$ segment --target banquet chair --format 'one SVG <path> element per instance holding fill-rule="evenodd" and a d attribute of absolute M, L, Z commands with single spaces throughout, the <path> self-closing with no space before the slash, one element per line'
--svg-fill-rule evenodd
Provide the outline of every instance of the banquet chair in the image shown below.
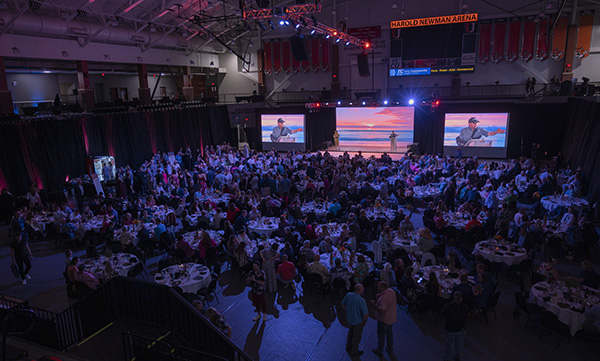
<path fill-rule="evenodd" d="M 482 310 L 485 319 L 487 324 L 489 324 L 488 318 L 487 314 L 489 310 L 492 310 L 496 320 L 497 318 L 495 308 L 498 302 L 500 296 L 500 292 L 499 291 L 494 293 L 493 294 L 488 301 L 486 305 Z"/>
<path fill-rule="evenodd" d="M 516 304 L 515 309 L 513 312 L 513 317 L 516 319 L 520 318 L 520 312 L 523 312 L 528 315 L 526 324 L 525 324 L 524 328 L 527 327 L 530 320 L 533 315 L 540 315 L 544 308 L 534 304 L 526 302 L 524 295 L 520 292 L 515 292 L 515 302 Z"/>
<path fill-rule="evenodd" d="M 373 261 L 376 265 L 380 265 L 382 262 L 383 255 L 382 254 L 382 249 L 381 244 L 377 241 L 373 241 L 371 244 L 371 249 L 374 255 Z"/>
<path fill-rule="evenodd" d="M 558 342 L 555 349 L 559 349 L 563 336 L 567 336 L 568 343 L 570 343 L 571 337 L 568 326 L 560 321 L 556 315 L 550 311 L 544 309 L 540 315 L 540 323 L 542 328 L 550 332 L 550 336 L 555 332 L 558 336 Z M 540 334 L 539 341 L 542 337 L 542 334 Z"/>
<path fill-rule="evenodd" d="M 431 262 L 430 266 L 431 265 L 436 265 L 436 258 L 432 253 L 426 252 L 428 253 L 424 253 L 421 260 L 421 265 L 423 266 L 427 266 L 427 261 Z"/>
<path fill-rule="evenodd" d="M 314 273 L 309 273 L 308 276 L 308 280 L 309 290 L 312 296 L 312 290 L 314 289 L 318 291 L 324 297 L 325 291 L 326 293 L 329 286 L 329 284 L 327 283 L 323 284 L 323 279 L 320 274 Z"/>
<path fill-rule="evenodd" d="M 195 293 L 199 296 L 203 299 L 204 299 L 207 305 L 210 306 L 209 299 L 208 301 L 208 296 L 212 294 L 217 302 L 217 305 L 219 302 L 218 297 L 216 291 L 217 282 L 217 278 L 213 277 L 208 286 L 200 289 Z"/>
<path fill-rule="evenodd" d="M 339 277 L 335 278 L 331 281 L 331 288 L 332 292 L 331 299 L 332 305 L 333 303 L 334 295 L 339 294 L 339 293 L 346 294 L 348 291 L 345 280 Z"/>

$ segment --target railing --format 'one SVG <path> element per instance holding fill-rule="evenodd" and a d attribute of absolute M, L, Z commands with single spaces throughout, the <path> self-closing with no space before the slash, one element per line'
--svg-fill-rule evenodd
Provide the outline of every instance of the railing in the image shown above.
<path fill-rule="evenodd" d="M 90 336 L 110 323 L 120 318 L 128 318 L 156 325 L 175 332 L 192 348 L 230 360 L 251 361 L 251 358 L 228 338 L 179 294 L 171 288 L 151 282 L 123 277 L 117 277 L 104 284 L 59 314 L 27 306 L 37 314 L 38 322 L 31 332 L 21 337 L 39 344 L 62 351 L 74 344 Z M 21 303 L 0 298 L 0 316 L 3 316 L 13 308 L 24 307 Z"/>
<path fill-rule="evenodd" d="M 222 357 L 192 349 L 178 344 L 173 334 L 171 334 L 173 342 L 166 339 L 156 340 L 128 332 L 123 334 L 123 344 L 125 361 L 130 361 L 134 359 L 139 360 L 181 361 L 229 361 Z"/>

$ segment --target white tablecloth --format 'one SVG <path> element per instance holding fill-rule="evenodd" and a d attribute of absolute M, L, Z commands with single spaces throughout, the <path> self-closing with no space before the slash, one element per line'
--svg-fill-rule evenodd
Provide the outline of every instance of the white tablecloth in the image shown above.
<path fill-rule="evenodd" d="M 486 240 L 488 241 L 483 241 L 476 244 L 472 253 L 474 255 L 480 255 L 492 262 L 504 263 L 510 266 L 518 264 L 527 258 L 527 254 L 525 250 L 515 245 L 510 246 L 500 242 L 496 242 L 493 240 Z"/>
<path fill-rule="evenodd" d="M 330 259 L 333 253 L 334 260 L 342 255 L 342 252 L 335 247 L 332 253 L 324 253 L 320 254 L 320 263 L 329 269 L 335 266 L 332 260 Z M 350 255 L 350 251 L 347 249 L 343 251 L 342 262 L 342 266 L 347 267 L 349 266 Z M 364 255 L 365 261 L 369 267 L 369 271 L 374 271 L 374 266 L 373 261 L 368 256 Z M 317 254 L 318 252 L 318 247 L 316 247 L 312 250 Z M 355 258 L 353 265 L 353 267 L 358 263 Z M 356 257 L 362 253 L 356 253 Z"/>
<path fill-rule="evenodd" d="M 462 270 L 455 270 L 452 277 L 451 273 L 446 267 L 438 266 L 425 266 L 419 271 L 412 276 L 418 284 L 424 287 L 425 283 L 429 281 L 429 276 L 432 271 L 435 272 L 439 282 L 442 289 L 441 296 L 446 299 L 449 299 L 452 293 L 452 288 L 456 285 L 460 283 L 458 275 Z M 473 284 L 473 278 L 471 275 L 469 278 L 471 284 Z"/>
<path fill-rule="evenodd" d="M 588 206 L 589 202 L 585 199 L 573 197 L 550 196 L 546 196 L 541 199 L 542 206 L 547 210 L 551 211 L 558 207 L 568 207 L 570 206 L 577 210 L 580 214 L 582 212 L 583 208 Z"/>
<path fill-rule="evenodd" d="M 105 271 L 105 262 L 110 259 L 114 270 L 121 276 L 128 276 L 129 271 L 133 269 L 135 265 L 139 263 L 139 259 L 135 255 L 126 253 L 120 253 L 109 257 L 102 256 L 95 258 L 83 260 L 83 263 L 87 272 L 94 274 L 98 278 L 105 278 L 104 269 Z"/>
<path fill-rule="evenodd" d="M 440 197 L 442 193 L 440 189 L 440 185 L 438 184 L 430 184 L 432 185 L 421 186 L 417 186 L 413 187 L 414 195 L 415 198 L 419 198 L 420 199 L 430 197 L 435 198 Z"/>
<path fill-rule="evenodd" d="M 408 238 L 404 238 L 396 231 L 392 232 L 393 239 L 392 248 L 394 250 L 400 248 L 405 250 L 410 253 L 414 253 L 415 252 L 420 251 L 420 246 L 415 242 L 418 237 L 415 231 L 408 234 Z"/>
<path fill-rule="evenodd" d="M 579 302 L 567 301 L 564 297 L 564 292 L 569 292 L 569 289 L 561 282 L 550 285 L 544 281 L 536 284 L 532 287 L 528 302 L 538 305 L 555 314 L 561 322 L 567 325 L 572 335 L 581 329 L 586 317 L 582 312 L 584 307 Z M 574 290 L 576 294 L 576 298 L 584 299 L 584 303 L 589 302 L 591 306 L 595 305 L 600 303 L 599 291 L 581 286 L 582 291 Z"/>
<path fill-rule="evenodd" d="M 326 215 L 328 210 L 331 204 L 331 202 L 318 202 L 320 203 L 312 202 L 307 202 L 301 206 L 301 211 L 305 214 L 309 213 L 310 212 L 314 212 L 316 216 L 321 217 L 327 216 Z"/>
<path fill-rule="evenodd" d="M 169 287 L 178 286 L 186 293 L 194 293 L 203 288 L 208 287 L 212 279 L 209 269 L 205 266 L 193 263 L 186 263 L 186 264 L 170 266 L 157 273 L 154 278 L 157 283 L 169 286 Z"/>
<path fill-rule="evenodd" d="M 271 234 L 271 233 L 277 230 L 279 226 L 279 218 L 273 217 L 261 217 L 260 219 L 253 221 L 249 221 L 248 228 L 249 232 L 254 232 L 260 235 L 266 235 L 268 238 Z"/>

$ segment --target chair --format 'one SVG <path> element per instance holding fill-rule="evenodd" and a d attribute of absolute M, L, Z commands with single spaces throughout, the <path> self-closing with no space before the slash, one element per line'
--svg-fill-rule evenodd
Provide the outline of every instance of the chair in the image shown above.
<path fill-rule="evenodd" d="M 324 284 L 322 276 L 316 273 L 309 273 L 308 276 L 308 281 L 310 286 L 311 294 L 313 288 L 315 289 L 323 295 L 326 292 L 328 284 Z"/>
<path fill-rule="evenodd" d="M 531 303 L 527 303 L 524 296 L 521 292 L 515 292 L 515 300 L 516 306 L 512 316 L 516 319 L 519 318 L 521 311 L 525 312 L 528 316 L 527 321 L 524 327 L 526 328 L 531 318 L 531 316 L 541 314 L 544 308 Z"/>
<path fill-rule="evenodd" d="M 144 265 L 140 262 L 141 263 L 137 263 L 128 273 L 128 277 L 134 278 L 141 274 L 142 273 L 144 269 Z"/>
<path fill-rule="evenodd" d="M 558 334 L 559 338 L 556 349 L 558 349 L 562 340 L 562 335 L 567 335 L 569 344 L 570 342 L 570 336 L 569 329 L 567 325 L 559 321 L 558 317 L 553 313 L 547 310 L 543 310 L 540 315 L 540 322 L 541 326 L 550 332 L 550 334 L 554 333 Z M 540 341 L 542 336 L 540 333 Z"/>
<path fill-rule="evenodd" d="M 346 281 L 340 277 L 336 277 L 338 278 L 334 278 L 331 282 L 332 290 L 332 302 L 333 304 L 333 300 L 334 294 L 344 293 L 344 294 L 348 292 L 348 290 L 346 286 Z"/>
<path fill-rule="evenodd" d="M 494 312 L 495 319 L 497 319 L 496 310 L 495 312 L 495 307 L 497 304 L 500 296 L 500 292 L 498 291 L 493 294 L 489 300 L 486 305 L 482 310 L 482 312 L 487 323 L 489 324 L 487 314 L 490 309 Z"/>
<path fill-rule="evenodd" d="M 216 291 L 217 282 L 217 278 L 213 278 L 210 282 L 208 286 L 200 289 L 195 293 L 206 301 L 207 305 L 209 305 L 208 296 L 212 294 L 217 302 L 218 304 L 219 302 L 218 297 Z"/>
<path fill-rule="evenodd" d="M 426 252 L 428 253 L 424 253 L 421 260 L 421 264 L 422 266 L 426 266 L 428 265 L 427 262 L 428 262 L 432 263 L 429 265 L 436 265 L 436 258 L 432 253 Z"/>

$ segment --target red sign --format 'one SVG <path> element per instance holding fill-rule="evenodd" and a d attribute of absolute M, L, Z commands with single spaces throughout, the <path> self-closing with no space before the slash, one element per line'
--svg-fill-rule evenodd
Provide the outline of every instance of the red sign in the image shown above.
<path fill-rule="evenodd" d="M 381 30 L 381 26 L 372 26 L 370 27 L 365 27 L 349 28 L 347 32 L 350 35 L 362 40 L 368 40 L 378 38 L 380 37 Z"/>

